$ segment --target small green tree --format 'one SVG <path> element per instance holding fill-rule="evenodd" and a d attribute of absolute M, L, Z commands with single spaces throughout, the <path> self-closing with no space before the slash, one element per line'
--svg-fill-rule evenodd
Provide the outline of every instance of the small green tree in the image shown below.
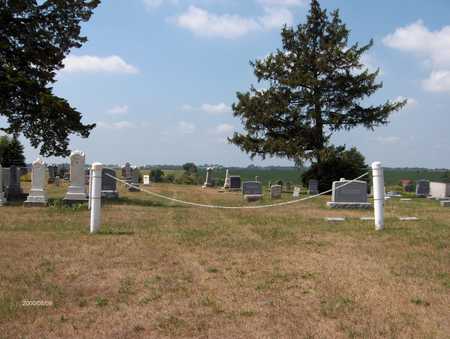
<path fill-rule="evenodd" d="M 157 169 L 152 169 L 150 172 L 150 178 L 152 182 L 162 182 L 165 174 L 164 173 L 160 168 L 155 168 Z"/>
<path fill-rule="evenodd" d="M 9 167 L 13 165 L 20 167 L 24 167 L 25 165 L 24 147 L 16 137 L 0 136 L 0 162 L 3 167 Z"/>
<path fill-rule="evenodd" d="M 360 176 L 365 172 L 369 171 L 369 169 L 365 162 L 365 158 L 355 147 L 348 150 L 343 146 L 336 147 L 332 146 L 325 151 L 320 165 L 316 163 L 311 166 L 302 176 L 302 182 L 306 187 L 310 179 L 319 179 L 319 190 L 322 192 L 328 190 L 332 187 L 332 183 L 341 179 L 342 178 L 349 179 L 353 179 Z M 367 177 L 360 180 L 368 180 Z"/>
<path fill-rule="evenodd" d="M 352 45 L 348 43 L 350 31 L 341 20 L 338 9 L 329 15 L 326 10 L 322 10 L 317 0 L 312 0 L 310 10 L 305 23 L 293 28 L 285 26 L 282 30 L 282 48 L 262 59 L 251 63 L 258 81 L 268 88 L 261 90 L 251 86 L 249 92 L 237 93 L 238 102 L 233 105 L 234 116 L 241 119 L 245 133 L 236 133 L 229 141 L 237 146 L 252 157 L 259 156 L 264 159 L 267 155 L 287 158 L 299 165 L 308 160 L 320 167 L 327 154 L 330 138 L 336 131 L 347 130 L 360 126 L 370 129 L 387 124 L 391 113 L 402 108 L 406 102 L 398 102 L 388 101 L 380 105 L 364 105 L 364 100 L 382 88 L 382 84 L 376 81 L 379 71 L 372 72 L 362 63 L 361 58 L 372 46 L 373 42 L 361 46 L 357 43 Z"/>
<path fill-rule="evenodd" d="M 191 163 L 185 163 L 182 167 L 185 172 L 189 174 L 197 173 L 198 172 L 198 168 L 197 167 L 194 163 L 190 162 Z"/>

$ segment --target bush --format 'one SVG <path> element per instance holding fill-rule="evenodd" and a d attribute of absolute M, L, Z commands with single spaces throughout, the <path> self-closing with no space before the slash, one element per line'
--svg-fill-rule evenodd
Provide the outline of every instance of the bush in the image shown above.
<path fill-rule="evenodd" d="M 164 173 L 160 168 L 155 168 L 157 169 L 152 169 L 150 172 L 150 180 L 153 182 L 158 183 L 156 182 L 161 182 L 163 181 Z"/>
<path fill-rule="evenodd" d="M 365 157 L 355 148 L 351 148 L 350 150 L 346 150 L 344 146 L 334 147 L 336 146 L 331 146 L 322 153 L 322 161 L 318 164 L 313 164 L 302 176 L 302 182 L 307 187 L 309 180 L 314 179 L 319 180 L 319 190 L 322 192 L 331 189 L 333 181 L 338 181 L 342 178 L 350 180 L 360 176 L 365 172 L 369 171 L 368 167 L 365 163 Z M 368 177 L 360 179 L 362 180 L 369 181 Z"/>

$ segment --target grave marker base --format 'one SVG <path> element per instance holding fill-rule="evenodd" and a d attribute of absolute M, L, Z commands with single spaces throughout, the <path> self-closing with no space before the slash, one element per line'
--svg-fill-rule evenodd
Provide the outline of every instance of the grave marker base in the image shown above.
<path fill-rule="evenodd" d="M 328 202 L 327 205 L 328 207 L 336 209 L 370 209 L 372 208 L 372 204 L 370 203 L 354 203 L 344 202 L 340 203 L 334 202 Z"/>

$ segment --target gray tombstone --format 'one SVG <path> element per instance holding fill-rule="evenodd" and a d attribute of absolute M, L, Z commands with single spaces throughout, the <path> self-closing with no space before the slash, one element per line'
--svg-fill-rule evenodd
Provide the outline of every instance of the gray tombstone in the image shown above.
<path fill-rule="evenodd" d="M 308 185 L 308 194 L 312 195 L 316 195 L 319 194 L 319 181 L 315 179 L 310 179 Z"/>
<path fill-rule="evenodd" d="M 332 201 L 326 204 L 330 207 L 335 208 L 354 208 L 367 209 L 371 207 L 371 205 L 368 201 L 367 186 L 367 182 L 363 181 L 355 181 L 351 182 L 341 178 L 341 181 L 337 181 L 333 182 L 333 186 Z"/>
<path fill-rule="evenodd" d="M 273 199 L 277 199 L 281 198 L 282 194 L 282 186 L 280 185 L 272 185 L 271 188 L 271 198 Z"/>
<path fill-rule="evenodd" d="M 139 186 L 140 172 L 138 168 L 136 167 L 131 167 L 130 177 L 126 179 L 132 186 L 128 186 L 128 191 L 131 192 L 138 192 L 140 191 Z"/>
<path fill-rule="evenodd" d="M 247 182 L 243 182 L 242 187 L 242 192 L 244 196 L 245 199 L 250 202 L 251 201 L 256 201 L 261 199 L 262 197 L 262 186 L 260 182 L 253 181 L 249 181 Z"/>
<path fill-rule="evenodd" d="M 426 197 L 430 195 L 430 181 L 426 180 L 418 180 L 416 183 L 416 196 L 419 197 Z"/>
<path fill-rule="evenodd" d="M 48 166 L 48 183 L 54 183 L 55 179 L 57 175 L 57 167 L 54 165 L 50 165 L 52 166 Z"/>
<path fill-rule="evenodd" d="M 229 178 L 230 184 L 230 188 L 229 186 L 230 191 L 240 191 L 241 189 L 241 177 L 239 176 L 230 176 Z"/>
<path fill-rule="evenodd" d="M 9 181 L 6 195 L 9 201 L 14 200 L 19 200 L 24 198 L 23 193 L 21 189 L 20 182 L 20 171 L 15 165 L 11 165 L 9 169 Z"/>
<path fill-rule="evenodd" d="M 60 186 L 60 178 L 59 176 L 55 176 L 54 183 L 55 186 L 58 187 Z"/>
<path fill-rule="evenodd" d="M 111 176 L 116 176 L 115 170 L 107 168 L 102 169 L 102 185 L 101 194 L 102 198 L 113 199 L 117 199 L 119 196 L 117 189 L 117 185 L 116 180 L 110 177 Z"/>

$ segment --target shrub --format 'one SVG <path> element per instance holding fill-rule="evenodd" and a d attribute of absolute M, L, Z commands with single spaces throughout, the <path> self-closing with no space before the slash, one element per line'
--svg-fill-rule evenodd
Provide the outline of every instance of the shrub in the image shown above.
<path fill-rule="evenodd" d="M 365 163 L 365 158 L 356 148 L 352 148 L 347 151 L 344 146 L 334 147 L 336 146 L 331 146 L 323 152 L 321 162 L 313 164 L 302 176 L 303 183 L 306 187 L 310 179 L 315 179 L 319 180 L 319 189 L 321 192 L 331 189 L 333 181 L 339 181 L 342 177 L 351 180 L 361 175 L 365 172 L 369 171 L 368 167 Z M 360 180 L 369 180 L 367 177 Z"/>

